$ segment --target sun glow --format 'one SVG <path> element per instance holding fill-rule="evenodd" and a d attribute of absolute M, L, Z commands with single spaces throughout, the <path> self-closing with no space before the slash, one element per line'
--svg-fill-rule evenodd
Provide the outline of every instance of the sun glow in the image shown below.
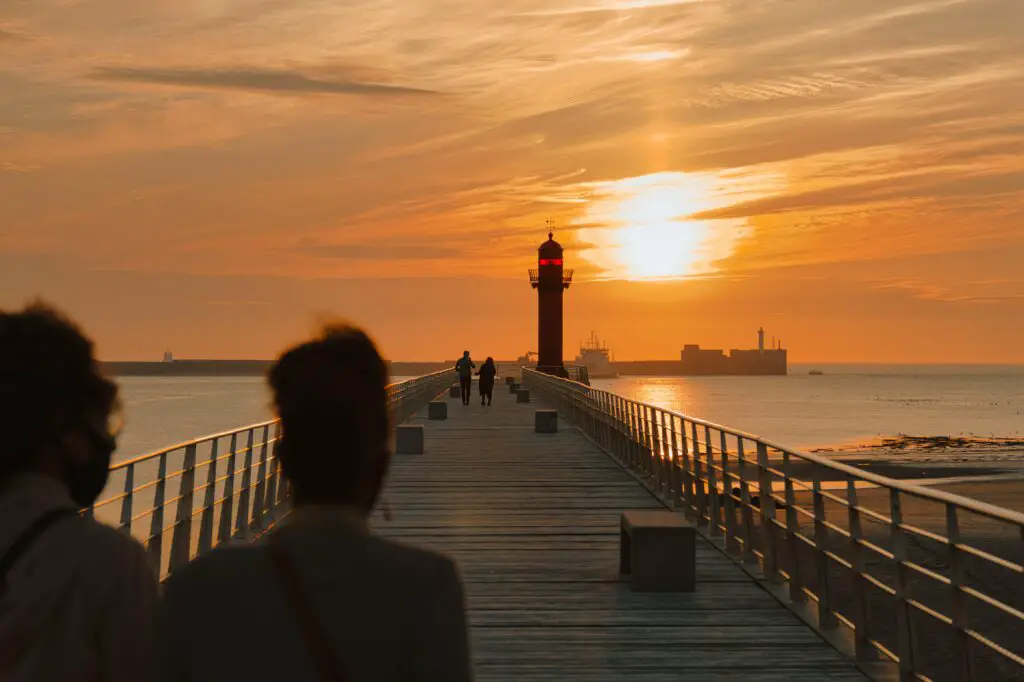
<path fill-rule="evenodd" d="M 588 194 L 586 211 L 576 222 L 581 226 L 580 238 L 590 246 L 580 254 L 602 269 L 605 277 L 619 279 L 671 279 L 712 273 L 717 270 L 716 263 L 732 254 L 738 241 L 751 234 L 751 226 L 743 219 L 696 220 L 690 216 L 765 196 L 779 184 L 776 179 L 763 176 L 728 176 L 712 173 L 694 174 L 666 172 L 606 182 L 588 183 L 586 190 Z"/>

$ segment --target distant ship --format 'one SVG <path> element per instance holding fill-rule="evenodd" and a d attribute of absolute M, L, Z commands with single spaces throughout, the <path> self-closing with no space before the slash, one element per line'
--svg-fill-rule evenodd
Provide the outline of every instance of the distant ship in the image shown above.
<path fill-rule="evenodd" d="M 164 352 L 163 361 L 165 363 L 169 363 L 174 361 L 172 353 L 169 350 Z"/>
<path fill-rule="evenodd" d="M 527 351 L 526 353 L 518 357 L 515 362 L 517 367 L 530 366 L 534 366 L 536 363 L 536 357 L 539 353 L 532 351 Z"/>
<path fill-rule="evenodd" d="M 596 333 L 592 331 L 591 336 L 587 343 L 581 346 L 580 351 L 574 362 L 577 365 L 586 366 L 590 379 L 599 378 L 618 378 L 619 374 L 612 365 L 609 350 L 599 342 Z"/>
<path fill-rule="evenodd" d="M 809 375 L 814 376 L 820 376 L 824 374 L 824 372 L 820 370 L 814 369 L 813 369 L 809 371 Z"/>

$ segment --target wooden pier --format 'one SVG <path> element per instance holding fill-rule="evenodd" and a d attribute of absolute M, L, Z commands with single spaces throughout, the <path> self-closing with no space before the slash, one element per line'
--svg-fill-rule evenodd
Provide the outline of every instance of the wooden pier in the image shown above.
<path fill-rule="evenodd" d="M 491 407 L 480 406 L 476 393 L 469 407 L 450 399 L 447 420 L 428 420 L 425 408 L 408 422 L 425 426 L 425 454 L 395 456 L 385 495 L 394 515 L 390 522 L 374 519 L 375 531 L 395 539 L 445 552 L 457 560 L 466 585 L 477 679 L 482 681 L 617 680 L 634 682 L 676 680 L 842 681 L 865 680 L 851 659 L 839 653 L 719 549 L 697 536 L 697 590 L 692 593 L 636 593 L 618 576 L 620 514 L 626 509 L 663 508 L 662 504 L 583 433 L 562 419 L 557 434 L 534 433 L 534 412 L 544 403 L 521 404 L 499 384 Z"/>

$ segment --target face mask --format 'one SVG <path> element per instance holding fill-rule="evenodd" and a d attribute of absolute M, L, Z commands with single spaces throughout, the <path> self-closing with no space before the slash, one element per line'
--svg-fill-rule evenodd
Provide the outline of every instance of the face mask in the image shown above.
<path fill-rule="evenodd" d="M 89 507 L 94 503 L 101 493 L 107 482 L 113 453 L 116 448 L 116 438 L 109 435 L 102 435 L 91 430 L 87 430 L 92 452 L 87 462 L 83 464 L 72 464 L 69 469 L 67 482 L 72 499 L 82 507 Z"/>

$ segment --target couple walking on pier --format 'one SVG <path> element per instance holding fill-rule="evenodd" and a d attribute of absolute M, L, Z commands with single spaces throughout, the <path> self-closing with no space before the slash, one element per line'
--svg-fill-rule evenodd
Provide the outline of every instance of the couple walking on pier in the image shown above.
<path fill-rule="evenodd" d="M 481 405 L 491 405 L 494 383 L 497 373 L 496 366 L 492 357 L 488 357 L 476 375 L 479 377 L 479 390 L 481 397 Z M 455 363 L 455 369 L 459 374 L 462 401 L 464 405 L 470 405 L 472 378 L 475 365 L 470 356 L 470 352 L 466 350 L 461 358 Z"/>

